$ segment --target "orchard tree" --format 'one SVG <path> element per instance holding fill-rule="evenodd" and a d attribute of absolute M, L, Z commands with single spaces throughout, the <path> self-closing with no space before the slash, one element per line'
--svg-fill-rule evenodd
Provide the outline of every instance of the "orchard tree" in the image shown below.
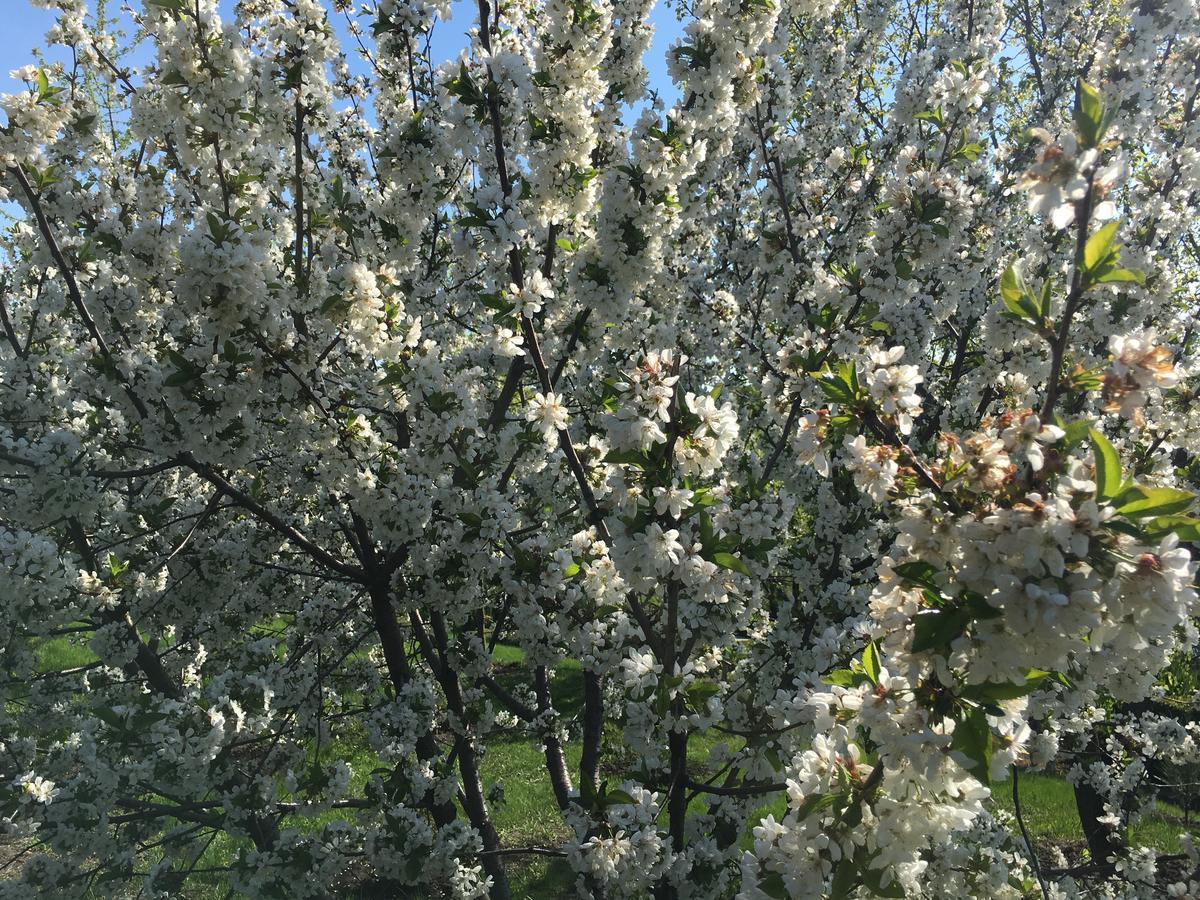
<path fill-rule="evenodd" d="M 562 857 L 582 898 L 1200 896 L 1200 858 L 1189 842 L 1169 859 L 1127 842 L 1127 827 L 1200 752 L 1193 708 L 1199 404 L 1200 9 L 1194 0 L 695 0 L 672 5 L 684 25 L 667 58 L 672 90 L 648 82 L 648 0 L 478 0 L 460 58 L 442 64 L 431 35 L 459 27 L 466 7 L 412 0 L 243 0 L 222 20 L 215 0 L 131 0 L 123 36 L 82 0 L 33 0 L 58 12 L 47 60 L 19 72 L 26 88 L 2 99 L 0 198 L 19 211 L 0 239 L 0 749 L 1 897 L 190 896 L 217 874 L 231 897 L 329 897 L 353 870 L 418 896 L 509 897 L 511 863 L 527 852 Z M 1077 794 L 1086 860 L 1039 859 L 1025 825 L 988 799 L 1047 765 L 1067 772 Z M 494 820 L 503 798 L 486 754 L 513 735 L 538 748 L 546 810 L 564 837 L 551 847 L 505 844 Z M 366 770 L 342 750 L 350 738 L 370 749 Z M 581 671 L 578 703 L 565 699 L 566 670 Z"/>

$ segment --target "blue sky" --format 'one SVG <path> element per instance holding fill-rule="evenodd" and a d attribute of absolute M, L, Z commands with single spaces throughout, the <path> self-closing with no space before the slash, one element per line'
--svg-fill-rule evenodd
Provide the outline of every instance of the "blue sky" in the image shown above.
<path fill-rule="evenodd" d="M 33 49 L 44 44 L 44 34 L 53 23 L 54 17 L 51 12 L 33 7 L 28 0 L 0 0 L 3 10 L 5 39 L 0 45 L 0 92 L 12 92 L 21 88 L 21 84 L 8 77 L 10 71 L 34 62 Z M 651 15 L 651 20 L 656 29 L 655 40 L 646 60 L 650 75 L 650 84 L 669 102 L 675 98 L 675 93 L 666 72 L 665 51 L 681 33 L 680 24 L 663 0 L 658 0 Z M 464 44 L 463 32 L 474 22 L 478 8 L 474 0 L 456 0 L 452 7 L 454 15 L 451 21 L 437 25 L 433 45 L 435 63 L 456 57 Z M 236 0 L 219 0 L 223 14 L 230 15 Z M 118 0 L 109 0 L 110 9 L 119 8 Z M 342 17 L 333 17 L 336 25 L 342 25 Z"/>

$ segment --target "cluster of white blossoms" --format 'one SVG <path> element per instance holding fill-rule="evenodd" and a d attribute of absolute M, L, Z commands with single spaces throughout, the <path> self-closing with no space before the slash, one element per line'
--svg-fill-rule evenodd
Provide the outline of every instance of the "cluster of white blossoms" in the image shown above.
<path fill-rule="evenodd" d="M 617 385 L 621 393 L 620 404 L 608 422 L 608 439 L 613 449 L 640 452 L 647 451 L 657 444 L 666 444 L 668 437 L 662 426 L 670 421 L 672 403 L 675 395 L 674 388 L 679 379 L 678 369 L 686 360 L 680 360 L 673 350 L 653 351 L 645 355 L 637 367 L 630 372 L 627 379 Z"/>
<path fill-rule="evenodd" d="M 921 414 L 921 401 L 916 389 L 923 380 L 916 365 L 898 364 L 905 352 L 903 345 L 883 350 L 873 351 L 870 357 L 870 368 L 866 371 L 865 378 L 869 393 L 877 411 L 895 422 L 898 431 L 903 435 L 911 434 L 913 417 Z"/>
<path fill-rule="evenodd" d="M 1064 229 L 1075 220 L 1077 204 L 1089 197 L 1094 204 L 1091 215 L 1096 221 L 1112 220 L 1117 214 L 1116 204 L 1105 197 L 1123 176 L 1122 162 L 1111 162 L 1102 170 L 1097 171 L 1099 153 L 1095 147 L 1081 148 L 1077 136 L 1070 131 L 1056 139 L 1045 128 L 1034 128 L 1031 135 L 1042 145 L 1036 161 L 1024 174 L 1017 187 L 1029 192 L 1028 205 L 1030 213 L 1045 217 L 1055 229 Z"/>
<path fill-rule="evenodd" d="M 737 414 L 729 403 L 719 404 L 712 396 L 705 394 L 698 395 L 689 392 L 684 395 L 684 407 L 696 420 L 689 433 L 682 434 L 675 448 L 675 460 L 683 475 L 704 478 L 711 477 L 720 467 L 726 455 L 735 444 L 739 436 L 739 427 Z"/>
<path fill-rule="evenodd" d="M 899 470 L 895 449 L 885 445 L 869 445 L 865 436 L 859 435 L 852 438 L 847 435 L 843 448 L 846 458 L 846 466 L 853 474 L 856 487 L 877 503 L 885 503 L 889 493 L 893 488 Z"/>
<path fill-rule="evenodd" d="M 521 317 L 532 317 L 541 312 L 546 301 L 554 297 L 553 287 L 547 280 L 540 271 L 534 271 L 529 277 L 528 281 L 524 287 L 519 287 L 514 284 L 510 284 L 508 290 L 511 301 L 514 305 L 516 314 Z"/>
<path fill-rule="evenodd" d="M 870 598 L 869 647 L 852 669 L 836 673 L 829 692 L 808 698 L 815 725 L 835 728 L 840 744 L 818 734 L 811 747 L 793 759 L 789 772 L 790 813 L 781 823 L 771 819 L 756 829 L 755 865 L 761 888 L 780 877 L 790 896 L 814 895 L 849 859 L 882 890 L 894 878 L 908 893 L 920 892 L 931 849 L 982 816 L 987 783 L 1045 753 L 1034 745 L 1026 696 L 1056 684 L 1049 674 L 1061 672 L 1061 684 L 1131 702 L 1152 694 L 1156 677 L 1174 654 L 1187 651 L 1196 634 L 1189 622 L 1200 608 L 1195 586 L 1196 564 L 1168 523 L 1158 542 L 1148 543 L 1145 520 L 1191 506 L 1195 497 L 1175 489 L 1144 487 L 1124 479 L 1113 446 L 1095 430 L 1082 442 L 1028 410 L 1004 415 L 987 430 L 942 443 L 947 456 L 933 468 L 941 478 L 899 500 L 894 545 L 877 570 L 881 581 Z M 1104 767 L 1077 768 L 1076 780 L 1088 778 L 1110 812 L 1098 822 L 1116 828 L 1127 823 L 1127 801 L 1160 746 L 1175 745 L 1174 759 L 1190 759 L 1191 738 L 1179 724 L 1166 729 L 1139 721 L 1112 738 L 1109 758 L 1126 758 L 1119 783 L 1107 778 Z M 871 447 L 863 435 L 846 442 L 856 486 L 879 504 L 896 485 L 896 465 L 885 471 L 888 446 Z M 904 805 L 899 832 L 886 820 L 897 794 L 889 779 L 908 782 L 900 796 L 924 796 L 933 818 L 914 829 L 913 805 Z M 1129 881 L 1154 891 L 1153 856 L 1124 867 Z M 878 752 L 875 768 L 864 767 L 847 722 Z M 1119 339 L 1113 342 L 1114 369 L 1125 346 Z"/>
<path fill-rule="evenodd" d="M 14 785 L 21 794 L 21 802 L 25 803 L 29 802 L 46 805 L 50 804 L 60 791 L 55 787 L 55 783 L 40 776 L 36 776 L 31 772 L 18 779 Z"/>
<path fill-rule="evenodd" d="M 606 897 L 631 898 L 642 896 L 664 870 L 664 845 L 656 820 L 661 811 L 661 796 L 630 782 L 621 785 L 614 793 L 616 802 L 607 808 L 608 822 L 601 833 L 592 834 L 567 846 L 568 859 L 585 876 L 578 881 L 582 893 L 597 892 Z"/>
<path fill-rule="evenodd" d="M 1152 395 L 1157 399 L 1161 392 L 1176 387 L 1180 381 L 1180 375 L 1175 366 L 1170 349 L 1160 344 L 1154 329 L 1146 329 L 1134 333 L 1112 335 L 1109 340 L 1109 352 L 1113 362 L 1104 374 L 1103 393 L 1107 409 L 1141 424 L 1142 410 L 1150 403 Z"/>
<path fill-rule="evenodd" d="M 346 310 L 347 328 L 350 337 L 365 353 L 376 354 L 388 345 L 384 303 L 376 274 L 360 263 L 351 263 L 344 268 L 340 275 L 344 293 L 340 302 Z"/>
<path fill-rule="evenodd" d="M 809 465 L 822 477 L 828 477 L 831 473 L 831 465 L 827 450 L 826 437 L 829 417 L 828 410 L 822 409 L 802 415 L 798 420 L 793 437 L 793 447 L 799 462 Z"/>
<path fill-rule="evenodd" d="M 562 397 L 552 392 L 546 394 L 536 393 L 530 401 L 526 410 L 526 419 L 534 424 L 548 444 L 553 445 L 557 440 L 558 432 L 566 428 L 568 423 L 568 412 Z"/>
<path fill-rule="evenodd" d="M 1200 247 L 1200 33 L 1195 0 L 1097 0 L 1027 9 L 1021 2 L 699 0 L 671 7 L 681 20 L 664 62 L 671 89 L 652 81 L 650 0 L 508 0 L 463 10 L 438 0 L 139 0 L 122 13 L 123 35 L 87 0 L 33 0 L 56 15 L 46 51 L 0 102 L 0 198 L 16 215 L 0 232 L 0 876 L 0 900 L 86 895 L 191 896 L 200 878 L 237 897 L 320 897 L 377 880 L 415 895 L 509 900 L 522 854 L 556 857 L 577 896 L 708 900 L 837 897 L 1148 898 L 1197 894 L 1200 856 L 1137 846 L 1128 829 L 1160 799 L 1181 801 L 1198 760 L 1197 603 Z M 1068 775 L 1089 855 L 1054 858 L 990 794 L 1029 768 Z M 436 57 L 457 32 L 457 58 Z"/>

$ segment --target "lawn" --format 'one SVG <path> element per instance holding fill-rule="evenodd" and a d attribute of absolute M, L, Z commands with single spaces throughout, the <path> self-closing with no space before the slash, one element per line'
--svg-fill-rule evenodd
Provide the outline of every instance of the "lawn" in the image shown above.
<path fill-rule="evenodd" d="M 1073 789 L 1067 781 L 1058 776 L 1030 773 L 1019 776 L 1019 787 L 1024 821 L 1035 844 L 1062 844 L 1082 842 L 1084 838 L 1077 814 Z M 1180 853 L 1179 834 L 1185 830 L 1200 835 L 1200 823 L 1194 817 L 1186 822 L 1183 809 L 1164 801 L 1158 801 L 1150 812 L 1130 828 L 1129 841 L 1134 846 L 1150 846 L 1166 853 Z M 1014 811 L 1011 780 L 993 785 L 994 804 L 1010 813 Z"/>

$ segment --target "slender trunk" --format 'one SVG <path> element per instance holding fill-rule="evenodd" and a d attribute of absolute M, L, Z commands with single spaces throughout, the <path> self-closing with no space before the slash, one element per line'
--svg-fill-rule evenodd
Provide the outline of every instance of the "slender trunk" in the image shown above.
<path fill-rule="evenodd" d="M 556 801 L 560 809 L 565 810 L 570 804 L 572 786 L 561 741 L 555 733 L 546 733 L 543 738 L 547 770 L 550 778 Z M 543 715 L 552 707 L 549 682 L 548 671 L 545 666 L 538 666 L 535 672 L 535 688 L 539 715 Z"/>
<path fill-rule="evenodd" d="M 1079 819 L 1093 860 L 1098 863 L 1108 862 L 1109 858 L 1122 853 L 1123 847 L 1119 835 L 1109 826 L 1099 820 L 1105 813 L 1103 797 L 1087 783 L 1081 783 L 1074 788 Z"/>
<path fill-rule="evenodd" d="M 581 793 L 585 796 L 594 796 L 599 792 L 600 778 L 600 762 L 604 720 L 603 697 L 603 676 L 596 671 L 584 670 L 584 715 L 582 739 L 583 743 L 580 766 Z"/>
<path fill-rule="evenodd" d="M 477 757 L 472 739 L 466 733 L 456 736 L 455 749 L 462 781 L 462 803 L 468 819 L 480 835 L 485 853 L 482 859 L 483 868 L 493 881 L 489 896 L 493 900 L 510 900 L 511 894 L 502 856 L 497 852 L 500 848 L 499 836 L 490 817 L 483 792 Z M 460 727 L 466 727 L 467 712 L 459 676 L 449 668 L 447 657 L 449 648 L 448 634 L 442 613 L 433 612 L 431 620 L 438 658 L 430 662 L 442 685 L 449 709 L 459 721 Z"/>
<path fill-rule="evenodd" d="M 1079 819 L 1093 861 L 1097 863 L 1106 863 L 1113 855 L 1120 855 L 1123 851 L 1123 842 L 1119 833 L 1100 819 L 1106 815 L 1103 797 L 1085 779 L 1074 787 L 1074 791 Z M 1100 742 L 1097 736 L 1093 734 L 1084 753 L 1084 765 L 1099 758 L 1101 751 Z"/>
<path fill-rule="evenodd" d="M 670 703 L 670 729 L 668 733 L 669 775 L 667 804 L 668 818 L 668 831 L 673 852 L 678 853 L 684 850 L 687 813 L 687 751 L 689 735 L 685 727 L 681 730 L 677 727 L 684 713 L 684 697 L 676 696 Z M 681 654 L 678 649 L 679 594 L 680 588 L 678 582 L 672 581 L 667 584 L 666 630 L 664 644 L 663 670 L 666 675 L 674 675 Z M 676 900 L 679 891 L 665 879 L 657 885 L 655 893 L 656 900 Z"/>
<path fill-rule="evenodd" d="M 395 611 L 386 586 L 378 585 L 369 589 L 375 626 L 379 636 L 393 689 L 398 696 L 412 678 L 412 669 L 405 653 L 403 636 L 396 619 Z M 453 822 L 457 814 L 452 802 L 436 803 L 432 797 L 426 796 L 424 802 L 439 827 Z M 435 737 L 428 731 L 418 739 L 416 747 L 417 755 L 424 761 L 435 761 L 441 756 Z"/>
<path fill-rule="evenodd" d="M 489 896 L 493 900 L 509 900 L 512 896 L 502 858 L 497 852 L 500 848 L 500 839 L 488 812 L 484 796 L 474 748 L 470 738 L 463 736 L 456 741 L 458 760 L 463 786 L 462 804 L 469 819 L 480 834 L 486 855 L 482 857 L 483 868 L 493 881 Z"/>
<path fill-rule="evenodd" d="M 668 799 L 669 828 L 673 852 L 678 853 L 684 850 L 687 807 L 687 786 L 688 782 L 687 753 L 689 735 L 687 731 L 673 730 L 669 733 L 668 744 L 670 757 L 671 777 Z M 673 710 L 675 719 L 683 713 L 682 709 Z"/>

